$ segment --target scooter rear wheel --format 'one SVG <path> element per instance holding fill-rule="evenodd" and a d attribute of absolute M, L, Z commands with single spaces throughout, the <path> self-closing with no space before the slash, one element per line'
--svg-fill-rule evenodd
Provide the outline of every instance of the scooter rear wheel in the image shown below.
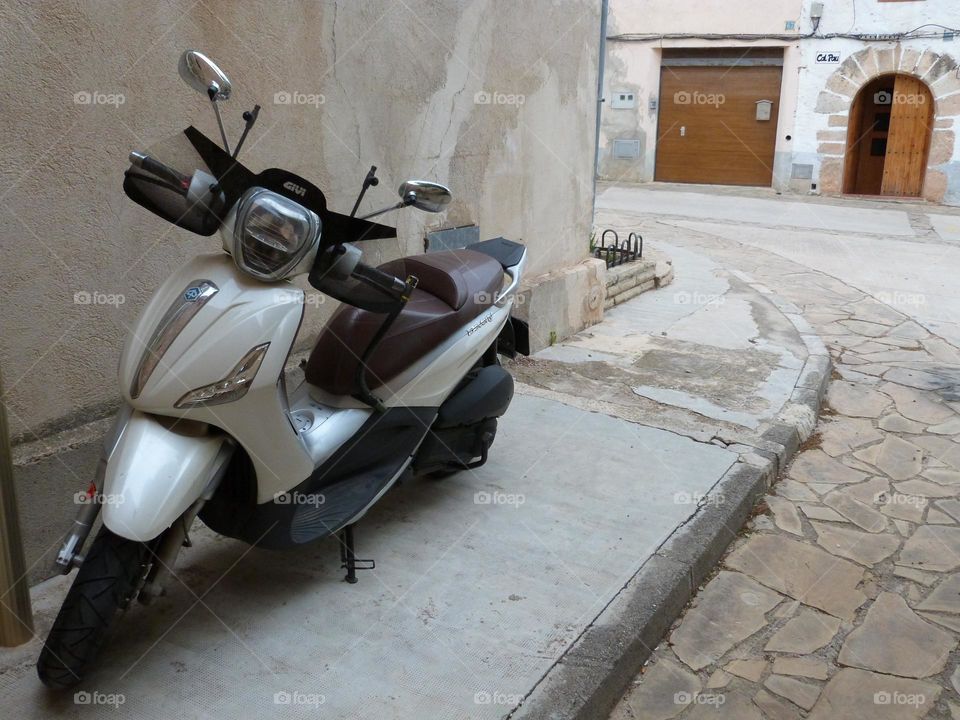
<path fill-rule="evenodd" d="M 69 688 L 79 683 L 92 664 L 115 618 L 129 603 L 147 569 L 150 553 L 147 545 L 120 537 L 103 527 L 93 541 L 50 631 L 37 662 L 38 675 L 46 686 L 58 689 Z"/>

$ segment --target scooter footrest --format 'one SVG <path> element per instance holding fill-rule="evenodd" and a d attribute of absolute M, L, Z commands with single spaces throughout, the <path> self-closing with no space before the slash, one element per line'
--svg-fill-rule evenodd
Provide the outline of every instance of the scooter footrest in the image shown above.
<path fill-rule="evenodd" d="M 376 568 L 375 559 L 363 559 L 355 558 L 351 563 L 343 562 L 340 569 L 348 569 L 351 564 L 354 570 L 372 570 Z"/>

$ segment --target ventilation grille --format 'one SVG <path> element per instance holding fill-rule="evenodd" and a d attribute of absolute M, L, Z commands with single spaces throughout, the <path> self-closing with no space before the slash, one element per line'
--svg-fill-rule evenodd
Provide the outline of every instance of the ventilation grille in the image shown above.
<path fill-rule="evenodd" d="M 617 139 L 613 141 L 613 157 L 616 159 L 638 159 L 640 154 L 640 139 Z"/>

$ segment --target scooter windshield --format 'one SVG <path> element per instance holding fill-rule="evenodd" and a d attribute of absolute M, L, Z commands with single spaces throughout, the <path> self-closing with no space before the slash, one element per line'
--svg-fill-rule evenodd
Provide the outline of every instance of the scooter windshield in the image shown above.
<path fill-rule="evenodd" d="M 137 153 L 141 158 L 134 161 L 125 173 L 123 189 L 130 199 L 171 223 L 197 234 L 208 236 L 214 234 L 220 226 L 223 207 L 218 193 L 208 191 L 214 176 L 204 159 L 184 132 L 180 132 Z M 204 192 L 196 192 L 205 181 Z"/>
<path fill-rule="evenodd" d="M 338 244 L 397 237 L 395 228 L 337 213 L 327 209 L 325 196 L 319 188 L 309 181 L 287 170 L 272 168 L 254 174 L 201 132 L 191 126 L 175 136 L 157 144 L 141 155 L 149 155 L 149 161 L 139 157 L 125 173 L 124 190 L 132 200 L 175 225 L 202 235 L 211 235 L 217 231 L 225 215 L 249 188 L 262 187 L 282 195 L 314 212 L 321 218 L 323 247 L 331 247 Z"/>

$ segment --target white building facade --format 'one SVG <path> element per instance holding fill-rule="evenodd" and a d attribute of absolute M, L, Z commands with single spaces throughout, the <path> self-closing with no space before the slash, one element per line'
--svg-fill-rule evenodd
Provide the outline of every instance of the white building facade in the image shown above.
<path fill-rule="evenodd" d="M 769 2 L 694 0 L 610 0 L 598 173 L 603 180 L 637 182 L 661 181 L 766 186 L 785 192 L 913 197 L 960 206 L 960 150 L 957 146 L 955 124 L 960 113 L 960 4 L 953 0 L 844 0 L 840 1 L 776 0 Z"/>

